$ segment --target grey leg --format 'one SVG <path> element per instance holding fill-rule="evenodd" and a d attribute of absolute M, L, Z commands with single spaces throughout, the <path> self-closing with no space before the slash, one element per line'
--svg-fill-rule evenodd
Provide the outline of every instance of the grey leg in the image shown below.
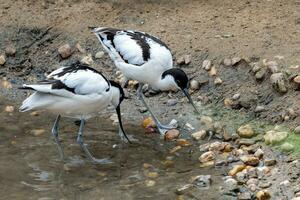
<path fill-rule="evenodd" d="M 56 142 L 60 157 L 63 161 L 64 157 L 63 149 L 58 137 L 58 129 L 59 121 L 61 117 L 59 114 L 58 116 L 57 116 L 52 129 L 51 131 L 55 141 Z"/>
<path fill-rule="evenodd" d="M 77 138 L 77 142 L 78 142 L 82 149 L 90 160 L 95 163 L 100 164 L 106 164 L 113 163 L 106 158 L 102 159 L 97 159 L 94 157 L 92 155 L 84 143 L 83 138 L 83 129 L 85 124 L 85 120 L 83 119 L 81 119 L 79 130 Z"/>
<path fill-rule="evenodd" d="M 151 116 L 153 119 L 155 123 L 156 124 L 160 134 L 164 136 L 165 133 L 169 130 L 175 128 L 175 127 L 170 126 L 161 124 L 161 123 L 158 119 L 153 113 L 147 104 L 144 99 L 144 96 L 142 90 L 143 84 L 139 83 L 139 88 L 138 86 L 137 94 L 139 98 L 147 109 L 151 115 Z"/>

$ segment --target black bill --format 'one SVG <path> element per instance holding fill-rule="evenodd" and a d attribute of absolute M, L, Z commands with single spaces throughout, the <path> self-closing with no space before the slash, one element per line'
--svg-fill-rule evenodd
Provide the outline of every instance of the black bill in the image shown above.
<path fill-rule="evenodd" d="M 188 99 L 189 101 L 192 105 L 197 113 L 200 114 L 199 110 L 197 109 L 190 95 L 189 94 L 188 89 L 184 89 L 182 90 L 185 95 Z"/>

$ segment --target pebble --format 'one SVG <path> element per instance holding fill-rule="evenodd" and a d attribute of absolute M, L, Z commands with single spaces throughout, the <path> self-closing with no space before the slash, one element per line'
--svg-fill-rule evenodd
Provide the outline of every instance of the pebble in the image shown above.
<path fill-rule="evenodd" d="M 148 163 L 143 163 L 143 168 L 145 169 L 154 168 L 154 166 Z"/>
<path fill-rule="evenodd" d="M 183 65 L 185 62 L 184 57 L 178 57 L 180 58 L 176 59 L 177 64 L 179 65 Z"/>
<path fill-rule="evenodd" d="M 247 173 L 245 171 L 241 171 L 241 172 L 236 173 L 235 177 L 238 182 L 243 184 L 247 182 L 248 178 Z"/>
<path fill-rule="evenodd" d="M 183 126 L 190 131 L 195 130 L 195 128 L 189 123 L 187 123 Z"/>
<path fill-rule="evenodd" d="M 297 75 L 299 76 L 294 77 L 293 81 L 295 82 L 295 83 L 300 85 L 300 75 Z"/>
<path fill-rule="evenodd" d="M 264 163 L 265 166 L 273 166 L 277 163 L 276 159 L 272 158 L 265 158 Z"/>
<path fill-rule="evenodd" d="M 272 144 L 270 145 L 274 144 L 279 143 L 286 139 L 288 136 L 288 132 L 281 131 L 277 131 L 271 130 L 269 132 L 268 130 L 264 136 L 264 139 L 266 144 Z"/>
<path fill-rule="evenodd" d="M 211 143 L 209 147 L 209 150 L 212 151 L 222 151 L 225 147 L 226 143 L 217 141 L 212 143 Z"/>
<path fill-rule="evenodd" d="M 215 155 L 214 152 L 210 151 L 204 153 L 199 157 L 199 161 L 202 163 L 205 163 L 209 161 L 213 161 L 215 159 Z"/>
<path fill-rule="evenodd" d="M 142 125 L 145 129 L 146 128 L 152 127 L 152 128 L 156 127 L 156 125 L 152 118 L 150 117 L 148 117 L 144 119 L 142 123 Z"/>
<path fill-rule="evenodd" d="M 239 146 L 244 145 L 249 146 L 255 144 L 255 141 L 252 139 L 239 139 L 238 142 Z"/>
<path fill-rule="evenodd" d="M 0 55 L 0 64 L 1 66 L 5 64 L 6 63 L 6 59 L 4 55 Z"/>
<path fill-rule="evenodd" d="M 297 126 L 294 130 L 295 135 L 296 134 L 300 134 L 300 126 Z"/>
<path fill-rule="evenodd" d="M 167 106 L 175 106 L 178 102 L 178 100 L 176 99 L 169 99 L 167 102 Z"/>
<path fill-rule="evenodd" d="M 240 93 L 237 93 L 233 95 L 232 98 L 234 100 L 238 100 L 240 97 L 241 96 Z"/>
<path fill-rule="evenodd" d="M 209 143 L 205 143 L 199 146 L 199 150 L 200 152 L 204 152 L 208 151 L 208 150 L 210 146 L 210 144 Z"/>
<path fill-rule="evenodd" d="M 86 53 L 86 51 L 78 42 L 75 46 L 77 50 L 81 53 Z"/>
<path fill-rule="evenodd" d="M 93 62 L 94 62 L 91 54 L 87 54 L 89 55 L 85 56 L 81 59 L 81 63 L 89 65 L 93 64 Z"/>
<path fill-rule="evenodd" d="M 251 200 L 252 198 L 251 197 L 251 193 L 246 191 L 247 192 L 242 192 L 238 194 L 238 200 Z"/>
<path fill-rule="evenodd" d="M 224 101 L 224 106 L 228 108 L 229 108 L 234 104 L 233 100 L 229 98 L 225 98 Z"/>
<path fill-rule="evenodd" d="M 29 114 L 32 116 L 39 116 L 40 113 L 38 111 L 34 111 Z"/>
<path fill-rule="evenodd" d="M 281 149 L 285 152 L 290 152 L 294 150 L 294 146 L 291 144 L 287 142 L 286 142 L 281 145 Z"/>
<path fill-rule="evenodd" d="M 231 66 L 232 64 L 232 60 L 228 58 L 226 58 L 223 60 L 223 64 L 226 66 Z"/>
<path fill-rule="evenodd" d="M 8 56 L 14 56 L 16 52 L 16 48 L 12 45 L 7 45 L 9 46 L 6 46 L 5 50 L 5 54 Z"/>
<path fill-rule="evenodd" d="M 272 84 L 274 89 L 279 92 L 282 93 L 283 93 L 287 92 L 287 88 L 285 84 L 285 79 L 283 73 L 276 73 L 272 74 L 270 78 L 271 84 Z"/>
<path fill-rule="evenodd" d="M 199 90 L 200 88 L 200 83 L 196 80 L 191 80 L 190 83 L 190 89 L 193 90 Z"/>
<path fill-rule="evenodd" d="M 264 156 L 264 151 L 263 150 L 259 148 L 259 149 L 256 150 L 254 154 L 254 156 L 255 156 L 260 159 Z"/>
<path fill-rule="evenodd" d="M 256 72 L 255 77 L 257 80 L 262 80 L 264 78 L 267 71 L 268 70 L 264 67 L 260 69 Z"/>
<path fill-rule="evenodd" d="M 257 166 L 259 163 L 259 159 L 257 157 L 253 156 L 249 156 L 245 155 L 246 156 L 241 156 L 240 158 L 243 163 L 247 165 L 253 166 Z"/>
<path fill-rule="evenodd" d="M 212 66 L 208 73 L 209 73 L 210 76 L 216 76 L 217 75 L 217 71 L 215 66 Z"/>
<path fill-rule="evenodd" d="M 212 62 L 209 60 L 204 60 L 202 64 L 202 68 L 206 70 L 207 71 L 209 71 L 211 68 Z"/>
<path fill-rule="evenodd" d="M 191 182 L 195 185 L 201 187 L 207 187 L 211 184 L 212 180 L 211 179 L 211 175 L 197 175 L 199 176 L 195 176 L 190 179 Z"/>
<path fill-rule="evenodd" d="M 227 173 L 231 176 L 234 176 L 239 172 L 245 169 L 247 167 L 244 165 L 236 165 Z"/>
<path fill-rule="evenodd" d="M 253 111 L 257 113 L 265 111 L 265 107 L 263 106 L 256 106 L 255 111 Z"/>
<path fill-rule="evenodd" d="M 103 57 L 105 53 L 102 51 L 98 51 L 95 55 L 96 60 L 97 59 L 101 59 Z"/>
<path fill-rule="evenodd" d="M 256 198 L 259 200 L 267 200 L 271 199 L 271 196 L 268 190 L 261 190 L 256 193 Z"/>
<path fill-rule="evenodd" d="M 147 187 L 151 187 L 155 186 L 156 182 L 153 180 L 147 180 L 146 179 L 145 184 Z"/>
<path fill-rule="evenodd" d="M 221 78 L 220 77 L 216 77 L 214 81 L 214 84 L 217 85 L 221 85 L 223 82 Z"/>
<path fill-rule="evenodd" d="M 148 178 L 154 179 L 158 177 L 160 175 L 156 172 L 148 172 L 147 175 Z"/>
<path fill-rule="evenodd" d="M 231 178 L 229 178 L 225 180 L 224 185 L 223 187 L 226 192 L 230 191 L 234 191 L 238 189 L 238 183 L 235 179 Z"/>
<path fill-rule="evenodd" d="M 215 162 L 213 161 L 207 161 L 209 162 L 201 163 L 199 167 L 202 168 L 210 167 L 215 165 Z"/>
<path fill-rule="evenodd" d="M 198 131 L 194 133 L 191 134 L 191 137 L 196 140 L 200 140 L 201 139 L 202 140 L 206 138 L 207 134 L 206 130 L 202 130 Z"/>
<path fill-rule="evenodd" d="M 63 59 L 70 57 L 72 54 L 72 49 L 70 45 L 69 44 L 65 44 L 61 46 L 58 48 L 58 51 L 60 55 Z"/>
<path fill-rule="evenodd" d="M 200 119 L 200 123 L 206 126 L 206 128 L 211 129 L 213 128 L 213 121 L 211 117 L 207 116 L 202 116 Z"/>
<path fill-rule="evenodd" d="M 187 65 L 191 63 L 192 56 L 188 54 L 189 55 L 185 55 L 184 58 L 184 63 Z"/>
<path fill-rule="evenodd" d="M 9 81 L 5 80 L 1 81 L 0 82 L 0 87 L 4 88 L 5 89 L 12 89 L 12 85 Z"/>
<path fill-rule="evenodd" d="M 252 128 L 249 124 L 245 124 L 247 125 L 244 125 L 238 128 L 237 132 L 240 137 L 246 138 L 250 138 L 254 136 L 255 134 Z"/>
<path fill-rule="evenodd" d="M 268 188 L 273 184 L 270 182 L 260 182 L 258 186 L 261 188 Z"/>
<path fill-rule="evenodd" d="M 180 146 L 176 146 L 170 150 L 169 153 L 173 154 L 174 153 L 180 150 L 181 149 L 183 148 Z"/>
<path fill-rule="evenodd" d="M 166 141 L 170 141 L 179 137 L 180 133 L 179 130 L 175 129 L 170 129 L 172 130 L 168 130 L 165 134 L 165 136 L 164 136 Z"/>
<path fill-rule="evenodd" d="M 258 185 L 259 181 L 259 180 L 255 178 L 251 178 L 245 183 L 248 185 L 253 185 L 251 184 Z"/>
<path fill-rule="evenodd" d="M 261 69 L 261 66 L 257 63 L 252 63 L 252 72 L 256 73 L 257 72 Z"/>
<path fill-rule="evenodd" d="M 231 59 L 231 61 L 232 65 L 236 65 L 238 63 L 242 60 L 240 57 L 235 57 Z"/>
<path fill-rule="evenodd" d="M 38 136 L 44 133 L 45 131 L 45 129 L 33 129 L 35 130 L 31 130 L 30 133 L 31 134 L 35 136 Z"/>
<path fill-rule="evenodd" d="M 14 111 L 14 106 L 6 106 L 4 110 L 5 112 L 9 112 L 10 113 Z"/>
<path fill-rule="evenodd" d="M 193 187 L 195 186 L 192 184 L 187 184 L 182 186 L 181 187 L 176 189 L 176 194 L 181 195 L 185 193 Z"/>
<path fill-rule="evenodd" d="M 178 145 L 182 147 L 191 146 L 191 144 L 188 140 L 184 139 L 179 139 L 176 141 L 176 145 Z"/>

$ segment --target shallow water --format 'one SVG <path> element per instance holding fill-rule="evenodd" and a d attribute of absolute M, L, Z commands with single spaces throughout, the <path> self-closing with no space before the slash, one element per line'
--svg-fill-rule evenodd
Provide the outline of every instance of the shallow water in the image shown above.
<path fill-rule="evenodd" d="M 95 157 L 100 158 L 109 157 L 113 163 L 105 165 L 96 165 L 89 162 L 76 142 L 76 137 L 78 128 L 71 119 L 62 118 L 60 126 L 60 135 L 65 154 L 65 161 L 61 161 L 55 144 L 51 136 L 50 132 L 55 116 L 43 112 L 36 116 L 32 116 L 28 113 L 20 113 L 16 111 L 9 113 L 2 110 L 10 103 L 0 100 L 0 183 L 1 187 L 0 194 L 1 199 L 37 199 L 41 200 L 58 199 L 101 199 L 105 200 L 126 199 L 176 199 L 175 189 L 188 183 L 191 176 L 211 174 L 213 183 L 209 188 L 195 188 L 185 195 L 185 199 L 223 199 L 217 192 L 222 182 L 222 175 L 226 169 L 206 168 L 200 168 L 198 159 L 192 151 L 198 150 L 195 146 L 185 147 L 175 154 L 169 154 L 170 149 L 175 146 L 175 142 L 166 142 L 160 139 L 158 134 L 145 134 L 144 130 L 138 126 L 134 127 L 125 123 L 125 128 L 129 134 L 138 140 L 130 145 L 121 142 L 117 133 L 117 126 L 112 126 L 108 116 L 89 120 L 85 129 L 85 141 Z M 160 175 L 156 178 L 147 178 L 147 172 L 156 172 Z M 45 129 L 43 133 L 35 135 L 31 132 L 35 129 Z M 148 163 L 154 166 L 147 169 L 143 168 L 144 163 Z M 149 180 L 155 180 L 155 186 L 149 186 Z"/>

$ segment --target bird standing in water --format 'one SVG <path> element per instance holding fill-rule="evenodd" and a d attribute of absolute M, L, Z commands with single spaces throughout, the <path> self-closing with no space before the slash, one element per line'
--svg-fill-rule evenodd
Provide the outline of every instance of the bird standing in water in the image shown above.
<path fill-rule="evenodd" d="M 119 134 L 122 140 L 126 139 L 130 142 L 123 128 L 121 118 L 120 109 L 120 105 L 124 98 L 124 92 L 120 85 L 112 81 L 107 80 L 102 74 L 94 69 L 87 66 L 87 65 L 77 62 L 70 65 L 58 69 L 49 74 L 45 80 L 41 81 L 37 84 L 25 84 L 19 89 L 27 89 L 36 91 L 30 96 L 24 100 L 20 108 L 21 112 L 32 110 L 47 110 L 58 115 L 52 129 L 52 134 L 58 147 L 59 152 L 62 160 L 64 156 L 62 147 L 58 137 L 58 127 L 59 121 L 62 116 L 78 119 L 80 120 L 80 125 L 77 140 L 83 150 L 86 154 L 93 162 L 103 164 L 111 162 L 107 159 L 96 159 L 90 152 L 84 143 L 83 138 L 83 130 L 86 120 L 97 115 L 111 103 L 115 108 L 118 116 L 119 124 Z"/>
<path fill-rule="evenodd" d="M 189 80 L 185 72 L 178 68 L 173 68 L 173 64 L 172 55 L 167 45 L 156 37 L 143 32 L 101 27 L 99 28 L 91 27 L 93 32 L 97 37 L 102 45 L 109 55 L 118 69 L 123 73 L 126 78 L 136 80 L 139 82 L 139 86 L 137 90 L 137 95 L 144 105 L 147 108 L 156 124 L 160 134 L 164 135 L 167 130 L 175 128 L 169 125 L 163 125 L 153 113 L 145 101 L 142 91 L 143 84 L 149 84 L 154 89 L 162 91 L 181 90 L 198 113 L 199 113 L 190 96 L 188 91 L 189 87 Z"/>

